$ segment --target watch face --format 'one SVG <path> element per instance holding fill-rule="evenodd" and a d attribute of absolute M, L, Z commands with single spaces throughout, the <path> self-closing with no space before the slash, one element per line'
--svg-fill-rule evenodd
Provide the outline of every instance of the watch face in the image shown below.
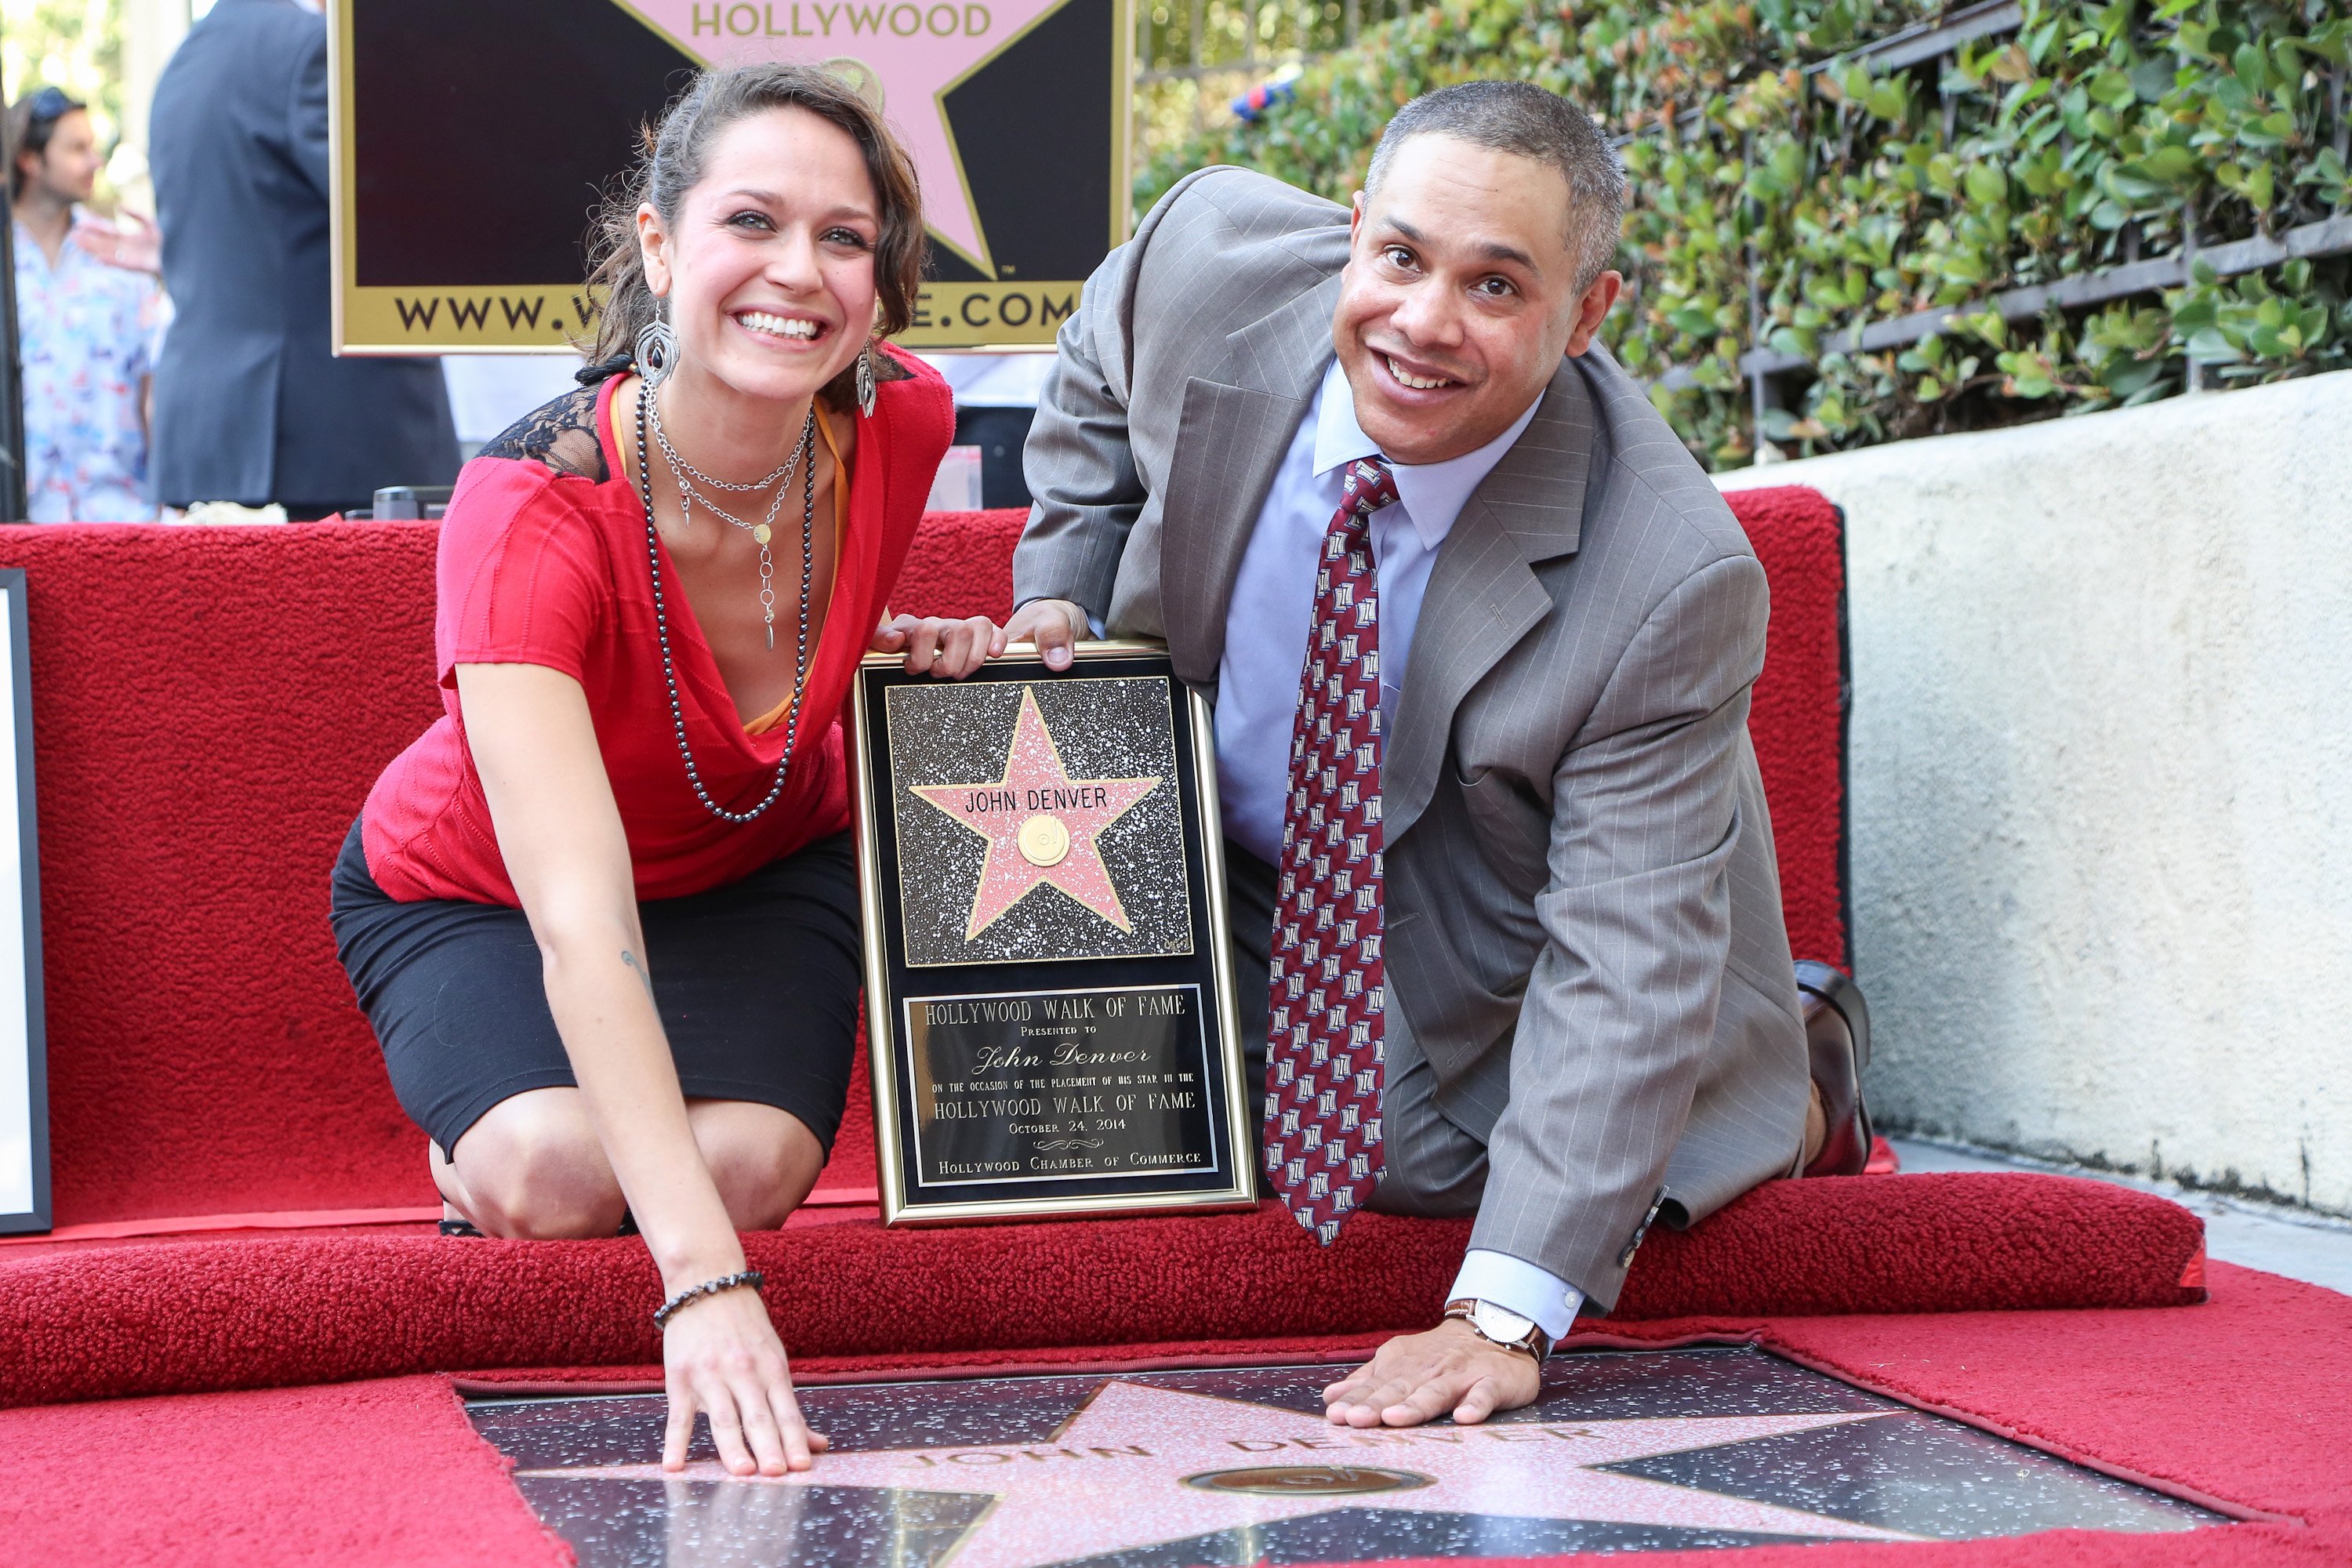
<path fill-rule="evenodd" d="M 1525 1340 L 1535 1325 L 1531 1320 L 1493 1303 L 1481 1300 L 1474 1310 L 1474 1324 L 1485 1337 L 1507 1343 L 1515 1343 Z"/>

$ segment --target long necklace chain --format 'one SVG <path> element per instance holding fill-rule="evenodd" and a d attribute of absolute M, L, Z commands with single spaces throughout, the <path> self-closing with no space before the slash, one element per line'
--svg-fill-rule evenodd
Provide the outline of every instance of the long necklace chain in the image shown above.
<path fill-rule="evenodd" d="M 814 412 L 813 403 L 797 444 L 789 459 L 759 483 L 743 485 L 711 479 L 681 458 L 668 438 L 661 420 L 657 396 L 648 399 L 651 433 L 663 453 L 678 490 L 686 523 L 690 526 L 692 507 L 698 501 L 709 512 L 740 530 L 751 533 L 759 548 L 761 582 L 759 597 L 762 611 L 766 646 L 772 652 L 774 647 L 774 600 L 771 543 L 773 524 L 791 486 L 792 475 L 805 458 L 814 468 Z M 750 493 L 774 483 L 776 487 L 764 520 L 756 526 L 732 514 L 698 491 L 688 477 L 729 490 Z"/>
<path fill-rule="evenodd" d="M 733 812 L 713 801 L 701 778 L 688 742 L 667 630 L 658 537 L 650 477 L 646 412 L 655 398 L 641 387 L 636 416 L 637 480 L 646 519 L 648 555 L 657 632 L 668 701 L 676 737 L 689 783 L 698 802 L 714 816 L 738 825 L 753 821 L 776 803 L 782 794 L 797 742 L 797 727 L 808 671 L 808 631 L 813 566 L 814 461 L 803 468 L 803 562 L 793 690 L 785 721 L 785 743 L 771 789 L 760 804 L 746 812 Z"/>

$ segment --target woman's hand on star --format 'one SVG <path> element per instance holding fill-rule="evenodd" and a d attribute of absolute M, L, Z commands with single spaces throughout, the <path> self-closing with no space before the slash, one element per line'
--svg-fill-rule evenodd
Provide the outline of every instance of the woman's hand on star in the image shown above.
<path fill-rule="evenodd" d="M 986 616 L 952 619 L 900 615 L 880 624 L 870 645 L 874 652 L 904 655 L 904 668 L 911 674 L 928 673 L 948 679 L 961 679 L 1005 649 L 1005 632 Z"/>
<path fill-rule="evenodd" d="M 719 1293 L 682 1307 L 664 1331 L 663 1345 L 668 1410 L 662 1464 L 667 1471 L 685 1468 L 697 1410 L 707 1415 L 719 1462 L 731 1475 L 776 1477 L 811 1468 L 814 1456 L 826 1450 L 827 1437 L 809 1429 L 794 1397 L 782 1345 L 757 1290 L 737 1289 Z"/>

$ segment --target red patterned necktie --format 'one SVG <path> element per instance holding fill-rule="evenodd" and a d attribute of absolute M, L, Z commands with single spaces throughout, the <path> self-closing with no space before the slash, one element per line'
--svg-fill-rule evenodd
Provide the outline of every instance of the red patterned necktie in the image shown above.
<path fill-rule="evenodd" d="M 1370 539 L 1370 516 L 1399 499 L 1388 464 L 1375 456 L 1350 462 L 1342 478 L 1342 500 L 1324 535 L 1294 733 L 1272 954 L 1265 1143 L 1268 1176 L 1295 1217 L 1326 1246 L 1377 1184 L 1381 1168 L 1383 1027 L 1381 759 L 1377 575 Z"/>

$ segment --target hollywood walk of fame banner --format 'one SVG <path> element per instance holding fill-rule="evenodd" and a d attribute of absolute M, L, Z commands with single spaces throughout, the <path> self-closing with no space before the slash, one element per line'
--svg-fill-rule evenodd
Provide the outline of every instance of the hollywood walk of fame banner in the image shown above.
<path fill-rule="evenodd" d="M 866 658 L 854 694 L 869 1027 L 882 1207 L 892 1223 L 1245 1205 L 1254 1196 L 1254 1160 L 1233 1001 L 1210 718 L 1157 647 L 1139 643 L 1092 643 L 1063 674 L 1017 653 L 958 683 L 908 675 L 890 655 Z"/>
<path fill-rule="evenodd" d="M 897 340 L 918 350 L 1048 344 L 1075 307 L 1083 280 L 1128 231 L 1131 0 L 329 0 L 336 351 L 344 354 L 562 351 L 591 334 L 598 301 L 584 289 L 584 239 L 596 200 L 632 163 L 641 124 L 656 120 L 696 68 L 780 58 L 833 66 L 879 100 L 915 162 L 924 195 L 931 258 L 913 325 Z"/>

